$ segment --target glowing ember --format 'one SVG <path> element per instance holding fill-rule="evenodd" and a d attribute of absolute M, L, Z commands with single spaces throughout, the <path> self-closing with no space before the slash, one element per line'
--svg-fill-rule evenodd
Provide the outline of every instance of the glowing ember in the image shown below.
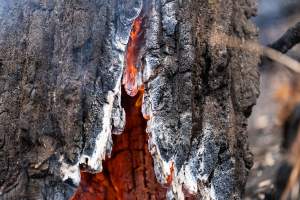
<path fill-rule="evenodd" d="M 132 30 L 130 34 L 130 38 L 128 43 L 126 55 L 126 65 L 124 73 L 123 82 L 126 91 L 128 95 L 133 96 L 137 94 L 139 89 L 138 76 L 139 71 L 137 65 L 137 61 L 140 48 L 139 41 L 142 34 L 142 20 L 140 17 L 136 19 L 135 20 L 133 24 Z"/>
<path fill-rule="evenodd" d="M 76 194 L 72 200 L 120 200 L 143 199 L 153 199 L 158 200 L 166 199 L 166 188 L 163 188 L 157 181 L 154 173 L 153 162 L 150 152 L 148 151 L 146 127 L 146 121 L 143 117 L 141 111 L 141 105 L 143 94 L 143 90 L 139 90 L 137 95 L 134 97 L 127 96 L 124 90 L 122 92 L 122 105 L 125 109 L 126 113 L 126 124 L 124 132 L 120 135 L 113 135 L 113 148 L 111 158 L 107 158 L 103 164 L 103 172 L 95 175 L 82 172 L 82 178 L 80 186 Z"/>

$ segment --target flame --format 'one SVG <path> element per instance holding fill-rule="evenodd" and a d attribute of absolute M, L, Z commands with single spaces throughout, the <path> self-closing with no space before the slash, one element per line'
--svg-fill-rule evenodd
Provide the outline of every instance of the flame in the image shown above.
<path fill-rule="evenodd" d="M 123 82 L 125 89 L 128 95 L 133 96 L 134 96 L 138 93 L 139 89 L 138 82 L 138 75 L 139 71 L 137 67 L 137 63 L 139 48 L 140 50 L 139 42 L 142 31 L 142 19 L 143 18 L 139 17 L 138 18 L 134 20 L 131 33 L 130 32 L 130 37 L 129 42 L 127 46 L 126 58 L 126 64 L 124 73 Z"/>

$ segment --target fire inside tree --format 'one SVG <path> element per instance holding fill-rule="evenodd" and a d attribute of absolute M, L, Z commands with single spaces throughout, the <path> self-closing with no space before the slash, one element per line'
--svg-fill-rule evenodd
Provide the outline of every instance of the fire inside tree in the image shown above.
<path fill-rule="evenodd" d="M 148 137 L 146 131 L 147 122 L 141 111 L 144 92 L 144 87 L 139 79 L 141 66 L 137 66 L 138 62 L 138 56 L 141 49 L 141 42 L 143 35 L 142 25 L 143 19 L 139 16 L 134 22 L 127 47 L 126 56 L 126 65 L 123 78 L 122 99 L 122 106 L 125 110 L 126 114 L 126 122 L 125 129 L 122 134 L 113 136 L 113 149 L 110 157 L 105 160 L 103 164 L 103 171 L 97 174 L 93 174 L 81 171 L 81 181 L 80 186 L 72 200 L 97 200 L 101 199 L 112 200 L 135 199 L 166 199 L 167 188 L 158 183 L 156 179 L 153 167 L 153 159 L 148 149 Z"/>
<path fill-rule="evenodd" d="M 186 199 L 185 190 L 201 199 L 240 199 L 252 160 L 247 144 L 246 122 L 258 93 L 257 54 L 246 49 L 215 43 L 214 37 L 220 32 L 245 41 L 257 39 L 255 28 L 248 19 L 255 13 L 255 0 L 191 1 L 110 0 L 80 1 L 58 1 L 0 0 L 0 22 L 3 26 L 0 32 L 0 81 L 3 86 L 0 90 L 0 190 L 0 199 L 30 199 L 65 200 L 74 195 L 73 199 L 116 199 L 124 198 L 143 199 L 142 195 L 159 199 L 167 186 L 166 199 Z M 134 29 L 131 25 L 144 8 L 148 20 L 140 22 L 136 19 Z M 140 36 L 145 31 L 144 42 L 134 37 L 128 41 L 131 28 L 133 36 Z M 80 179 L 80 164 L 82 177 L 81 186 L 77 189 Z M 127 66 L 123 74 L 124 56 Z M 126 125 L 124 108 L 128 112 Z M 125 83 L 121 92 L 122 75 Z M 147 121 L 148 138 L 145 131 Z"/>
<path fill-rule="evenodd" d="M 143 36 L 142 23 L 142 19 L 143 18 L 139 17 L 134 21 L 133 25 L 132 30 L 130 34 L 130 39 L 127 47 L 126 58 L 126 66 L 123 79 L 123 84 L 126 91 L 128 95 L 133 96 L 135 96 L 138 92 L 139 88 L 142 87 L 142 81 L 139 80 L 140 74 L 140 70 L 138 70 L 142 67 L 137 68 L 139 50 L 141 49 L 141 44 L 140 46 L 139 42 Z"/>
<path fill-rule="evenodd" d="M 122 105 L 125 109 L 126 113 L 126 124 L 124 132 L 120 135 L 113 135 L 113 141 L 114 145 L 112 150 L 111 157 L 106 159 L 103 164 L 103 172 L 96 174 L 92 174 L 84 172 L 80 173 L 82 178 L 79 189 L 73 198 L 73 200 L 97 200 L 101 199 L 112 200 L 135 199 L 166 199 L 166 188 L 162 187 L 156 180 L 153 167 L 153 160 L 149 151 L 147 143 L 148 138 L 146 131 L 146 121 L 143 117 L 141 111 L 141 102 L 144 90 L 140 89 L 135 97 L 129 97 L 123 88 L 122 93 Z"/>

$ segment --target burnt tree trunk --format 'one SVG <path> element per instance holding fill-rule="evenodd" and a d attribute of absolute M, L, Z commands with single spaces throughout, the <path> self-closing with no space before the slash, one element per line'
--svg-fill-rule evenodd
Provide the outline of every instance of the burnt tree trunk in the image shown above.
<path fill-rule="evenodd" d="M 67 0 L 0 0 L 0 200 L 21 199 L 36 199 L 59 200 L 74 198 L 81 199 L 161 199 L 241 199 L 248 172 L 252 165 L 252 156 L 248 149 L 247 136 L 247 120 L 258 95 L 259 76 L 257 71 L 258 53 L 242 47 L 244 41 L 255 41 L 257 36 L 256 29 L 249 19 L 256 11 L 256 0 Z M 241 40 L 241 45 L 228 45 L 223 35 Z M 100 175 L 102 182 L 97 180 L 103 190 L 96 192 L 90 184 Z M 136 39 L 135 34 L 137 22 L 140 28 Z M 131 111 L 133 105 L 143 112 Z M 138 130 L 138 135 L 126 133 Z M 82 180 L 80 185 L 80 168 L 82 172 Z M 131 176 L 123 177 L 124 172 Z M 118 184 L 113 182 L 120 177 Z M 116 163 L 124 161 L 118 167 Z M 131 120 L 130 116 L 138 117 Z M 134 46 L 130 47 L 130 40 Z"/>

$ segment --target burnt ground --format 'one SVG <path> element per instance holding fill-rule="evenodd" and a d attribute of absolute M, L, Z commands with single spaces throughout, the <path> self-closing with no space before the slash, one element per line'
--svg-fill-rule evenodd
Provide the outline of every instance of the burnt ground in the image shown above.
<path fill-rule="evenodd" d="M 257 104 L 254 108 L 253 113 L 249 121 L 249 140 L 251 149 L 254 156 L 254 164 L 249 176 L 246 188 L 246 195 L 245 199 L 247 200 L 260 199 L 258 200 L 268 199 L 268 195 L 273 191 L 274 187 L 273 183 L 276 176 L 276 172 L 282 159 L 281 148 L 281 129 L 278 124 L 278 114 L 280 106 L 276 101 L 275 98 L 276 93 L 281 86 L 289 79 L 289 73 L 283 68 L 278 66 L 274 69 L 262 72 L 261 75 L 261 94 L 258 100 Z"/>
<path fill-rule="evenodd" d="M 269 63 L 269 66 L 261 66 L 265 69 L 261 71 L 260 96 L 251 116 L 249 120 L 249 125 L 248 129 L 249 133 L 249 141 L 251 150 L 254 155 L 254 164 L 251 170 L 246 187 L 246 191 L 245 200 L 268 199 L 268 194 L 274 191 L 274 187 L 273 182 L 276 177 L 276 173 L 281 161 L 283 158 L 280 145 L 282 140 L 281 133 L 281 129 L 278 122 L 278 115 L 280 107 L 279 103 L 277 103 L 274 97 L 276 93 L 280 88 L 285 83 L 289 80 L 292 74 L 287 71 L 284 67 L 274 63 Z M 299 0 L 280 1 L 282 0 L 258 0 L 258 15 L 254 20 L 259 29 L 260 43 L 264 45 L 270 44 L 277 40 L 287 29 L 295 24 L 300 20 L 300 16 L 296 9 L 300 7 Z M 287 54 L 295 59 L 299 60 L 300 53 L 300 48 L 296 46 Z"/>

